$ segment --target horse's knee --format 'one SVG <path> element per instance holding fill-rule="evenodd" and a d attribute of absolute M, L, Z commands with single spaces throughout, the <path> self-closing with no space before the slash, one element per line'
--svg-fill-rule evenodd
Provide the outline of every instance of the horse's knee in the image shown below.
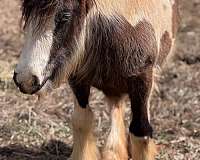
<path fill-rule="evenodd" d="M 149 119 L 144 120 L 140 120 L 137 119 L 133 120 L 132 121 L 129 128 L 130 133 L 131 133 L 137 137 L 148 137 L 152 138 L 153 134 L 153 129 L 151 125 L 148 120 Z"/>

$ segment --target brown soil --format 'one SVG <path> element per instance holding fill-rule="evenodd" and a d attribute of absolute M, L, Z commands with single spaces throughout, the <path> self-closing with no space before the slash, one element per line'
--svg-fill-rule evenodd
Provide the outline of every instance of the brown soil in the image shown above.
<path fill-rule="evenodd" d="M 68 86 L 63 86 L 52 93 L 41 102 L 37 102 L 37 97 L 23 95 L 17 91 L 13 84 L 12 79 L 13 69 L 19 56 L 21 45 L 23 41 L 23 35 L 19 28 L 20 8 L 17 0 L 1 0 L 0 5 L 0 160 L 63 160 L 70 156 L 72 143 L 71 124 L 71 114 L 73 109 L 72 96 Z M 159 160 L 199 160 L 200 158 L 200 60 L 200 0 L 181 0 L 181 14 L 182 20 L 177 41 L 176 55 L 172 61 L 166 65 L 158 83 L 159 89 L 154 95 L 152 101 L 152 123 L 155 129 L 155 137 L 159 146 L 160 150 Z M 96 115 L 96 134 L 99 136 L 98 143 L 100 147 L 104 143 L 104 138 L 108 133 L 109 122 L 108 114 L 102 93 L 94 89 L 91 94 L 90 103 Z M 127 124 L 129 117 L 129 107 L 127 107 Z"/>

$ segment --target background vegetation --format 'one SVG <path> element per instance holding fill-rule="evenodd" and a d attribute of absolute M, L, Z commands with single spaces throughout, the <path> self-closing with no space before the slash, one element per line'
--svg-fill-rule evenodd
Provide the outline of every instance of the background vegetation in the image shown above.
<path fill-rule="evenodd" d="M 20 10 L 18 0 L 0 0 L 0 160 L 63 160 L 70 155 L 72 143 L 71 124 L 70 120 L 73 107 L 71 92 L 66 84 L 59 89 L 52 93 L 41 102 L 37 102 L 37 98 L 33 96 L 25 96 L 18 92 L 14 86 L 12 80 L 13 69 L 17 61 L 23 41 L 23 35 L 19 27 Z M 178 35 L 176 53 L 172 61 L 164 69 L 158 81 L 159 90 L 155 91 L 152 101 L 152 122 L 155 129 L 155 137 L 159 146 L 161 153 L 157 158 L 161 160 L 200 160 L 200 57 L 200 0 L 182 0 L 180 5 L 182 21 Z M 90 103 L 96 115 L 96 134 L 99 136 L 98 143 L 101 147 L 104 142 L 104 138 L 108 133 L 109 119 L 106 105 L 102 93 L 93 89 L 91 94 Z M 127 103 L 127 114 L 126 122 L 129 118 L 129 103 Z"/>

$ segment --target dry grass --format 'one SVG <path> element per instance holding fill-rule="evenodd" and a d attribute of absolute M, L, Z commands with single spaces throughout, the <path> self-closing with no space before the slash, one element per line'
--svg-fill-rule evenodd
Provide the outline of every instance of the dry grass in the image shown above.
<path fill-rule="evenodd" d="M 41 103 L 37 102 L 37 97 L 23 95 L 16 90 L 12 82 L 12 71 L 17 61 L 23 40 L 23 36 L 20 32 L 18 25 L 20 12 L 17 0 L 1 0 L 0 7 L 0 160 L 58 160 L 67 159 L 71 151 L 72 142 L 71 125 L 71 115 L 73 108 L 71 92 L 67 86 L 63 86 L 49 95 Z M 159 88 L 159 92 L 155 93 L 152 100 L 152 122 L 155 129 L 155 137 L 160 147 L 160 154 L 157 159 L 164 160 L 199 160 L 200 158 L 200 61 L 200 4 L 199 0 L 181 0 L 182 22 L 178 37 L 176 55 L 173 61 L 166 66 L 158 83 Z M 99 92 L 93 89 L 90 99 L 90 103 L 96 115 L 96 133 L 99 137 L 98 143 L 100 147 L 104 143 L 104 138 L 107 136 L 109 124 L 109 118 L 107 113 L 103 95 Z M 128 123 L 129 117 L 129 106 L 127 110 L 126 122 Z"/>

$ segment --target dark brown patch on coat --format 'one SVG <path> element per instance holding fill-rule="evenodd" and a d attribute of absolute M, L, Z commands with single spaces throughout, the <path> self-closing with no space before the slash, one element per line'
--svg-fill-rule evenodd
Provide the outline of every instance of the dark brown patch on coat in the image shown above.
<path fill-rule="evenodd" d="M 69 81 L 70 86 L 74 94 L 75 95 L 80 106 L 80 107 L 85 108 L 87 107 L 89 103 L 90 87 L 89 85 L 83 84 L 78 83 L 77 85 L 76 81 L 72 78 L 70 78 Z"/>
<path fill-rule="evenodd" d="M 152 25 L 145 21 L 141 21 L 134 27 L 125 20 L 124 18 L 118 17 L 111 19 L 109 19 L 101 15 L 96 15 L 89 26 L 89 30 L 88 37 L 86 37 L 86 49 L 85 58 L 82 64 L 79 68 L 74 76 L 77 81 L 80 81 L 80 83 L 87 83 L 103 91 L 106 95 L 111 96 L 120 96 L 123 94 L 128 92 L 127 79 L 131 77 L 136 76 L 141 73 L 145 71 L 147 67 L 153 66 L 157 52 L 155 34 Z"/>
<path fill-rule="evenodd" d="M 180 21 L 179 5 L 179 0 L 174 0 L 174 3 L 172 7 L 172 13 L 173 11 L 172 16 L 172 33 L 173 37 L 175 37 L 179 27 Z"/>
<path fill-rule="evenodd" d="M 129 131 L 133 134 L 138 137 L 143 137 L 147 136 L 152 137 L 153 135 L 153 129 L 151 125 L 150 124 L 148 117 L 148 104 L 150 97 L 152 87 L 153 77 L 153 65 L 152 67 L 147 68 L 145 72 L 141 74 L 136 77 L 133 77 L 129 78 L 128 84 L 129 88 L 129 95 L 131 103 L 132 115 L 132 120 L 130 124 Z"/>
<path fill-rule="evenodd" d="M 86 39 L 86 46 L 85 59 L 74 75 L 71 75 L 69 81 L 74 93 L 79 100 L 79 104 L 84 108 L 88 102 L 82 97 L 88 97 L 88 86 L 94 86 L 95 87 L 103 91 L 108 97 L 120 97 L 124 94 L 128 94 L 130 98 L 133 117 L 130 127 L 130 132 L 136 136 L 141 137 L 148 136 L 152 138 L 153 130 L 148 120 L 148 99 L 149 101 L 152 85 L 153 69 L 157 53 L 155 33 L 152 25 L 145 21 L 141 21 L 135 26 L 130 25 L 126 20 L 120 17 L 109 19 L 99 14 L 91 23 L 89 27 L 89 32 L 85 35 L 89 35 Z M 78 86 L 87 86 L 84 88 Z M 81 97 L 78 93 L 81 93 Z"/>
<path fill-rule="evenodd" d="M 162 65 L 168 54 L 170 53 L 172 45 L 172 39 L 170 37 L 169 32 L 165 31 L 165 32 L 162 36 L 160 42 L 160 48 L 159 55 L 157 63 L 158 65 Z"/>

